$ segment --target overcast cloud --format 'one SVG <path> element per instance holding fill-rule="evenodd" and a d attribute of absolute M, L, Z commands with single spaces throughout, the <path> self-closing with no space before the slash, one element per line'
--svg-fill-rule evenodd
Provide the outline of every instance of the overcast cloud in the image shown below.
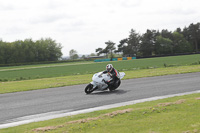
<path fill-rule="evenodd" d="M 30 38 L 36 40 L 49 37 L 57 41 L 57 43 L 61 43 L 63 47 L 62 51 L 64 55 L 68 55 L 71 49 L 75 49 L 80 54 L 86 54 L 95 53 L 95 49 L 99 47 L 106 47 L 105 42 L 110 40 L 118 44 L 121 39 L 128 37 L 130 30 L 133 29 L 142 34 L 148 29 L 153 29 L 158 30 L 167 29 L 173 32 L 177 27 L 183 28 L 192 23 L 200 22 L 200 0 L 125 0 L 54 0 L 0 0 L 0 38 L 4 41 L 11 42 L 17 40 L 22 40 Z"/>

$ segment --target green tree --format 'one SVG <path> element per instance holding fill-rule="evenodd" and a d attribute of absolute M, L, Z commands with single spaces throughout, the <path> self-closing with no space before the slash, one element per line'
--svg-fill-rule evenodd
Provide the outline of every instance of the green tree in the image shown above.
<path fill-rule="evenodd" d="M 140 47 L 140 35 L 138 33 L 137 34 L 135 30 L 131 29 L 129 37 L 124 39 L 120 41 L 120 44 L 118 46 L 118 50 L 115 52 L 122 52 L 124 56 L 134 56 L 138 54 Z"/>
<path fill-rule="evenodd" d="M 146 33 L 143 34 L 141 38 L 141 43 L 140 52 L 141 52 L 143 56 L 151 56 L 153 55 L 155 51 L 155 47 L 156 37 L 158 34 L 159 33 L 155 31 L 157 30 L 147 30 Z"/>
<path fill-rule="evenodd" d="M 156 55 L 160 55 L 173 54 L 173 44 L 172 46 L 173 42 L 171 39 L 167 38 L 165 38 L 160 35 L 161 36 L 157 36 L 156 38 L 155 47 L 155 53 Z"/>
<path fill-rule="evenodd" d="M 42 39 L 36 41 L 36 49 L 37 61 L 40 61 L 38 62 L 43 61 L 48 61 L 49 55 L 47 47 L 49 45 L 44 41 L 46 40 L 42 38 Z"/>
<path fill-rule="evenodd" d="M 5 54 L 6 50 L 6 46 L 7 44 L 1 40 L 0 41 L 0 64 L 5 64 L 6 60 L 5 62 L 6 54 L 6 52 Z"/>
<path fill-rule="evenodd" d="M 90 56 L 96 56 L 96 54 L 95 53 L 91 53 Z"/>
<path fill-rule="evenodd" d="M 1 53 L 2 57 L 3 61 L 2 59 L 3 64 L 6 64 L 13 63 L 13 49 L 14 51 L 12 44 L 13 43 L 2 43 L 1 49 Z"/>
<path fill-rule="evenodd" d="M 79 56 L 78 55 L 76 50 L 73 49 L 69 51 L 70 59 L 75 60 L 73 59 L 78 59 Z"/>
<path fill-rule="evenodd" d="M 28 62 L 32 62 L 36 61 L 36 52 L 35 54 L 36 50 L 35 43 L 32 39 L 25 39 L 24 42 L 25 46 L 26 44 L 25 54 L 26 56 L 25 61 Z"/>
<path fill-rule="evenodd" d="M 138 52 L 140 48 L 140 36 L 137 32 L 136 34 L 136 31 L 132 29 L 130 32 L 129 38 L 128 39 L 128 43 L 127 41 L 128 45 L 128 49 L 130 49 L 130 52 L 126 54 L 129 54 L 134 55 L 132 54 L 137 55 Z"/>
<path fill-rule="evenodd" d="M 51 39 L 52 38 L 48 38 L 45 40 L 48 45 L 47 48 L 49 54 L 48 57 L 49 57 L 48 60 L 51 61 L 56 61 L 62 56 L 62 52 L 61 51 L 62 47 L 60 43 L 56 43 L 56 41 Z"/>
<path fill-rule="evenodd" d="M 172 32 L 167 30 L 168 29 L 163 29 L 159 34 L 158 32 L 157 36 L 161 35 L 162 37 L 167 38 L 171 40 L 173 39 L 173 37 Z"/>
<path fill-rule="evenodd" d="M 110 52 L 111 58 L 115 57 L 113 55 L 113 51 L 116 49 L 115 44 L 114 42 L 110 41 L 104 43 L 107 45 L 106 48 L 108 51 L 109 54 Z"/>
<path fill-rule="evenodd" d="M 25 39 L 24 41 L 20 40 L 18 40 L 14 42 L 8 43 L 10 42 L 3 42 L 1 39 L 0 44 L 0 62 L 1 64 L 18 63 L 32 62 L 45 61 L 55 61 L 62 57 L 61 47 L 62 49 L 61 44 L 56 43 L 56 41 L 51 39 L 52 38 L 49 38 L 45 39 L 38 40 L 35 42 L 31 39 Z"/>
<path fill-rule="evenodd" d="M 113 58 L 113 53 L 116 48 L 115 47 L 115 43 L 111 41 L 107 41 L 106 43 L 105 41 L 106 46 L 103 50 L 103 48 L 98 48 L 96 49 L 97 55 L 105 54 L 108 59 L 108 54 L 110 53 L 111 54 L 111 58 Z"/>
<path fill-rule="evenodd" d="M 51 38 L 42 39 L 44 38 L 41 39 L 37 41 L 36 40 L 36 44 L 34 48 L 36 51 L 35 50 L 36 60 L 39 61 L 57 61 L 60 57 L 61 59 L 62 54 L 61 50 L 62 48 L 61 44 L 57 43 L 56 42 L 56 41 L 51 39 Z"/>
<path fill-rule="evenodd" d="M 200 23 L 195 24 L 191 23 L 193 24 L 190 24 L 188 28 L 186 28 L 186 32 L 188 35 L 187 40 L 188 38 L 189 43 L 190 41 L 192 45 L 193 43 L 193 47 L 197 53 L 199 51 L 200 41 Z"/>
<path fill-rule="evenodd" d="M 128 43 L 127 45 L 128 39 L 126 38 L 124 39 L 123 39 L 119 42 L 118 49 L 114 52 L 118 53 L 117 52 L 121 53 L 122 51 L 123 55 L 125 55 L 130 52 L 128 52 L 128 46 L 127 48 Z"/>
<path fill-rule="evenodd" d="M 173 40 L 174 52 L 177 53 L 183 53 L 192 52 L 192 48 L 189 42 L 185 39 L 183 35 L 177 32 L 173 32 L 172 36 L 173 34 Z"/>
<path fill-rule="evenodd" d="M 102 54 L 103 52 L 103 48 L 98 48 L 94 51 L 98 53 L 97 54 L 98 56 Z"/>
<path fill-rule="evenodd" d="M 82 55 L 81 59 L 85 59 L 87 57 L 84 55 Z"/>

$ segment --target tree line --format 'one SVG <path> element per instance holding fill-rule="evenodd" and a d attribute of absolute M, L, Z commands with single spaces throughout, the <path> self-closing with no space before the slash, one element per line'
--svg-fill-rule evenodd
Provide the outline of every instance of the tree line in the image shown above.
<path fill-rule="evenodd" d="M 145 33 L 141 35 L 134 30 L 132 28 L 128 37 L 121 40 L 117 46 L 117 48 L 115 47 L 115 43 L 111 41 L 109 41 L 105 42 L 106 46 L 105 48 L 97 48 L 96 51 L 98 55 L 104 54 L 106 55 L 110 54 L 112 58 L 113 52 L 118 53 L 122 53 L 124 57 L 125 56 L 135 56 L 142 57 L 155 56 L 170 55 L 186 53 L 195 53 L 199 52 L 200 44 L 200 23 L 195 24 L 192 23 L 187 27 L 182 28 L 184 29 L 178 28 L 173 32 L 166 29 L 164 29 L 160 31 L 147 29 Z"/>
<path fill-rule="evenodd" d="M 200 48 L 200 23 L 194 24 L 193 23 L 186 27 L 182 28 L 184 29 L 178 28 L 174 32 L 164 29 L 160 31 L 147 29 L 144 34 L 138 34 L 135 30 L 131 29 L 129 36 L 119 41 L 119 43 L 116 47 L 114 42 L 110 41 L 105 42 L 106 46 L 105 48 L 97 48 L 96 51 L 98 55 L 104 54 L 108 57 L 108 53 L 113 58 L 114 53 L 118 53 L 124 56 L 128 56 L 147 57 L 154 56 L 171 55 L 185 53 L 198 53 Z M 53 61 L 57 61 L 61 58 L 62 54 L 61 50 L 62 46 L 54 40 L 50 38 L 43 39 L 33 41 L 32 39 L 18 40 L 14 42 L 5 42 L 0 39 L 0 64 L 6 64 L 25 63 L 34 62 Z M 69 53 L 71 59 L 77 59 L 78 57 L 77 51 L 72 49 Z"/>
<path fill-rule="evenodd" d="M 62 48 L 61 44 L 57 43 L 56 42 L 56 41 L 49 38 L 43 39 L 42 37 L 42 39 L 35 41 L 34 41 L 31 39 L 25 39 L 24 41 L 20 40 L 18 40 L 14 42 L 5 42 L 1 40 L 0 41 L 0 64 L 4 64 L 21 63 L 33 62 L 50 61 L 57 61 L 60 57 L 61 59 L 62 54 L 61 50 Z"/>

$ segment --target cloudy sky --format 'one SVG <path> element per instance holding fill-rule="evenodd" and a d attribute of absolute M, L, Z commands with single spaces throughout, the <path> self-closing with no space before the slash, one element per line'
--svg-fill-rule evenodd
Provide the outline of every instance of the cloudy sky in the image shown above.
<path fill-rule="evenodd" d="M 167 29 L 173 32 L 177 27 L 183 28 L 192 23 L 200 22 L 200 0 L 0 0 L 0 39 L 7 42 L 12 42 L 18 40 L 22 40 L 30 38 L 37 40 L 49 37 L 53 39 L 58 43 L 61 43 L 63 47 L 62 51 L 65 56 L 68 55 L 71 49 L 75 49 L 80 54 L 86 54 L 95 53 L 95 49 L 100 47 L 104 48 L 106 41 L 110 40 L 118 44 L 120 40 L 128 37 L 130 30 L 133 29 L 140 34 L 144 33 L 147 29 L 153 29 L 158 30 Z"/>

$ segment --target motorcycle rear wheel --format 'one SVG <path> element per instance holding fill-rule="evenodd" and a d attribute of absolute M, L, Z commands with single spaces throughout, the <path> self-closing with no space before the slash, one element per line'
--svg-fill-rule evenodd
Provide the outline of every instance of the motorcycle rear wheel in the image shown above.
<path fill-rule="evenodd" d="M 112 91 L 116 90 L 120 85 L 121 84 L 121 80 L 118 80 L 115 84 L 115 85 L 109 87 L 109 90 Z"/>
<path fill-rule="evenodd" d="M 85 93 L 88 94 L 92 93 L 94 91 L 93 86 L 92 84 L 88 84 L 85 89 Z"/>

